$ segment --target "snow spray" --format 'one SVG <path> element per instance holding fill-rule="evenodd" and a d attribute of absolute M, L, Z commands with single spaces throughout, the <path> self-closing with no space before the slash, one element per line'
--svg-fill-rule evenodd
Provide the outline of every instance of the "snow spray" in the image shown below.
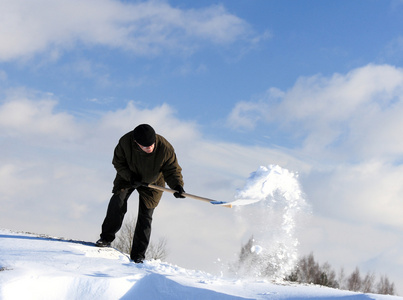
<path fill-rule="evenodd" d="M 292 272 L 298 259 L 298 241 L 296 234 L 298 217 L 309 209 L 296 174 L 275 164 L 267 167 L 262 166 L 250 175 L 243 189 L 239 190 L 235 196 L 235 201 L 231 203 L 236 207 L 239 220 L 254 235 L 243 248 L 235 269 L 238 276 L 247 276 L 268 278 L 275 280 L 281 280 Z"/>

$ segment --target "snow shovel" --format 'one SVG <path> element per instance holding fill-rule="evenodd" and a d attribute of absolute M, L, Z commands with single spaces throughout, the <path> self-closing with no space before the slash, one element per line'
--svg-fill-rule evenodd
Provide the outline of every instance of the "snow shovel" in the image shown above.
<path fill-rule="evenodd" d="M 232 208 L 232 204 L 222 201 L 218 201 L 203 197 L 187 193 L 182 193 L 185 197 L 192 198 L 198 200 L 205 201 L 203 202 L 208 202 L 214 205 L 224 206 L 225 207 Z M 162 191 L 168 192 L 173 194 L 177 192 L 176 190 L 171 189 L 156 185 L 145 183 L 141 183 L 141 185 L 147 187 Z"/>

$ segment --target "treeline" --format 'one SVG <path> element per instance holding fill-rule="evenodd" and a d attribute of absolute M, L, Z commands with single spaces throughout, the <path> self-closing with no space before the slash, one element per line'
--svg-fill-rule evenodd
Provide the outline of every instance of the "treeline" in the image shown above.
<path fill-rule="evenodd" d="M 389 281 L 388 277 L 386 275 L 379 277 L 381 278 L 377 281 L 374 273 L 369 272 L 362 276 L 358 266 L 350 275 L 346 276 L 343 267 L 337 275 L 328 262 L 321 265 L 315 261 L 313 253 L 301 258 L 298 263 L 293 272 L 284 279 L 284 280 L 301 283 L 314 284 L 358 292 L 382 294 L 391 295 L 395 295 L 396 292 L 394 283 Z"/>
<path fill-rule="evenodd" d="M 295 267 L 289 264 L 288 259 L 282 260 L 277 257 L 288 257 L 282 248 L 275 251 L 277 253 L 268 253 L 263 250 L 257 254 L 253 236 L 242 246 L 239 254 L 238 261 L 228 267 L 231 272 L 239 276 L 250 276 L 262 278 L 271 278 L 279 276 L 287 281 L 305 284 L 315 284 L 334 288 L 359 292 L 392 295 L 396 294 L 394 283 L 390 281 L 386 275 L 381 276 L 378 281 L 374 273 L 369 272 L 362 275 L 358 267 L 349 275 L 346 275 L 343 268 L 336 272 L 328 262 L 321 264 L 315 261 L 313 253 L 299 259 Z"/>

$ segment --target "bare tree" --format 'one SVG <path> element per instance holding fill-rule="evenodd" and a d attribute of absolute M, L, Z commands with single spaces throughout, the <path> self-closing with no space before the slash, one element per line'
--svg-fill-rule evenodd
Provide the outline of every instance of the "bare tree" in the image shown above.
<path fill-rule="evenodd" d="M 378 294 L 393 295 L 395 294 L 395 290 L 394 283 L 390 283 L 388 278 L 385 274 L 385 276 L 381 276 L 380 280 L 377 286 L 377 292 Z"/>
<path fill-rule="evenodd" d="M 115 240 L 111 245 L 124 253 L 130 254 L 131 251 L 136 224 L 136 217 L 131 217 L 133 218 L 128 218 L 128 220 L 124 222 Z M 166 259 L 168 254 L 167 247 L 167 242 L 166 238 L 160 238 L 156 244 L 152 240 L 148 247 L 146 254 L 146 259 L 158 259 L 162 260 Z"/>
<path fill-rule="evenodd" d="M 130 254 L 132 246 L 132 244 L 135 228 L 136 223 L 136 219 L 134 218 L 130 218 L 129 220 L 124 222 L 121 228 L 112 244 L 112 246 L 124 253 Z"/>
<path fill-rule="evenodd" d="M 343 267 L 341 267 L 339 272 L 338 275 L 338 279 L 337 279 L 339 286 L 340 289 L 346 289 L 345 280 L 346 282 L 346 277 L 345 272 Z"/>
<path fill-rule="evenodd" d="M 300 274 L 301 278 L 300 279 L 302 283 L 315 283 L 320 280 L 320 269 L 319 264 L 315 261 L 313 253 L 312 252 L 307 256 L 302 257 L 299 262 Z"/>
<path fill-rule="evenodd" d="M 375 277 L 374 273 L 372 273 L 368 272 L 365 277 L 362 281 L 361 286 L 361 291 L 365 293 L 373 293 L 374 291 L 374 287 Z"/>
<path fill-rule="evenodd" d="M 367 293 L 373 293 L 393 295 L 396 293 L 394 283 L 391 283 L 385 275 L 381 277 L 379 282 L 375 287 L 375 274 L 369 271 L 362 280 L 358 267 L 357 266 L 351 275 L 346 278 L 344 268 L 341 267 L 336 280 L 336 274 L 332 269 L 329 263 L 325 263 L 321 266 L 316 262 L 312 253 L 307 256 L 302 257 L 293 271 L 284 279 L 291 281 L 302 283 L 317 284 L 342 289 Z"/>
<path fill-rule="evenodd" d="M 358 267 L 357 266 L 354 272 L 348 277 L 347 282 L 347 286 L 348 290 L 353 291 L 360 291 L 362 283 L 362 281 Z"/>
<path fill-rule="evenodd" d="M 256 254 L 251 251 L 251 249 L 254 243 L 254 239 L 252 235 L 246 244 L 243 245 L 240 252 L 238 262 L 237 262 L 231 266 L 230 265 L 230 270 L 234 273 L 240 275 L 252 275 L 254 276 L 259 275 L 260 268 L 258 268 L 259 263 L 258 262 L 258 258 Z"/>
<path fill-rule="evenodd" d="M 153 242 L 150 243 L 146 253 L 146 258 L 148 259 L 161 260 L 165 260 L 168 254 L 167 247 L 167 241 L 165 237 L 163 237 L 159 239 L 157 243 L 153 243 Z"/>
<path fill-rule="evenodd" d="M 328 262 L 325 263 L 321 266 L 315 261 L 313 253 L 311 253 L 307 256 L 305 256 L 300 259 L 294 271 L 286 279 L 293 281 L 297 281 L 303 283 L 317 284 L 331 287 L 338 288 L 339 285 L 336 279 L 336 274 Z"/>
<path fill-rule="evenodd" d="M 325 262 L 320 268 L 321 275 L 320 278 L 320 283 L 318 284 L 330 287 L 337 288 L 339 287 L 339 284 L 336 279 L 336 274 L 334 270 L 333 270 L 328 262 Z"/>
<path fill-rule="evenodd" d="M 251 256 L 251 249 L 254 243 L 254 238 L 255 237 L 251 236 L 246 244 L 241 247 L 241 251 L 239 257 L 239 262 L 242 263 L 243 263 L 248 260 Z"/>

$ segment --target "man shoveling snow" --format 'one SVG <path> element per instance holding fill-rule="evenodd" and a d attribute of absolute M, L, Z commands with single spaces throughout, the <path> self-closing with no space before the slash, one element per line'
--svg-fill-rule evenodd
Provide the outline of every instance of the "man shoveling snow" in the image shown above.
<path fill-rule="evenodd" d="M 117 172 L 114 182 L 113 193 L 109 203 L 106 216 L 102 225 L 102 232 L 99 239 L 95 244 L 100 247 L 108 247 L 114 239 L 116 234 L 121 228 L 125 214 L 127 211 L 127 201 L 134 190 L 137 190 L 139 194 L 139 205 L 137 221 L 133 239 L 132 249 L 130 255 L 131 259 L 136 263 L 142 263 L 145 258 L 145 253 L 150 241 L 152 218 L 154 210 L 157 206 L 162 196 L 162 191 L 145 186 L 140 182 L 145 182 L 155 184 L 159 186 L 164 186 L 166 181 L 167 185 L 175 190 L 174 196 L 177 198 L 184 198 L 182 170 L 179 164 L 173 146 L 163 137 L 155 133 L 154 129 L 149 124 L 141 124 L 132 131 L 120 138 L 119 142 L 114 151 L 113 161 L 112 162 Z"/>

